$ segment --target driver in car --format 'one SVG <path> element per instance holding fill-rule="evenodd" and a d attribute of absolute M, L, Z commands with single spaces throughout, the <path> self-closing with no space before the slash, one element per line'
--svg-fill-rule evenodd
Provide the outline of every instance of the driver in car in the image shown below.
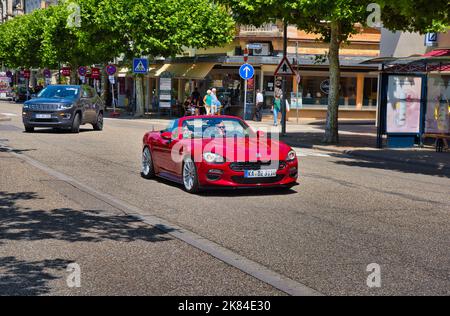
<path fill-rule="evenodd" d="M 219 122 L 221 123 L 216 124 L 217 135 L 223 137 L 227 136 L 226 135 L 226 127 L 223 121 Z"/>

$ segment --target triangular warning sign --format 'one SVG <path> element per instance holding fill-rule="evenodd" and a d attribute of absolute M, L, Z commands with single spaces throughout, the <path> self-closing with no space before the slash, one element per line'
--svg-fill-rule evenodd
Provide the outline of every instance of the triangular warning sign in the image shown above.
<path fill-rule="evenodd" d="M 295 75 L 295 72 L 292 66 L 289 62 L 287 58 L 288 57 L 283 57 L 282 61 L 281 61 L 276 70 L 274 74 L 274 76 L 291 76 Z"/>
<path fill-rule="evenodd" d="M 146 70 L 145 66 L 144 66 L 142 61 L 139 61 L 139 62 L 135 68 L 135 72 L 145 72 Z"/>

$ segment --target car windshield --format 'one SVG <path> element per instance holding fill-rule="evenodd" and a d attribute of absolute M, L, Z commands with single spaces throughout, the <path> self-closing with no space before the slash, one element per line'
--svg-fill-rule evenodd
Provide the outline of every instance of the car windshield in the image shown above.
<path fill-rule="evenodd" d="M 240 138 L 247 137 L 254 137 L 255 134 L 251 128 L 242 121 L 238 119 L 211 117 L 213 118 L 190 119 L 183 121 L 181 132 L 184 138 L 223 138 L 236 137 Z"/>
<path fill-rule="evenodd" d="M 48 86 L 39 93 L 37 97 L 39 98 L 43 98 L 68 99 L 74 99 L 78 97 L 80 88 L 73 86 Z"/>

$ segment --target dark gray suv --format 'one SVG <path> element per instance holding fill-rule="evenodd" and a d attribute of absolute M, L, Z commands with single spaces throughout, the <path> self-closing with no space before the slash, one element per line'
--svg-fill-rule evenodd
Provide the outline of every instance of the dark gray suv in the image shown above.
<path fill-rule="evenodd" d="M 35 127 L 48 127 L 69 129 L 75 133 L 79 132 L 80 125 L 87 124 L 91 124 L 95 130 L 103 130 L 104 103 L 97 93 L 92 87 L 85 85 L 50 85 L 41 91 L 36 97 L 24 103 L 22 116 L 26 132 L 33 132 Z"/>

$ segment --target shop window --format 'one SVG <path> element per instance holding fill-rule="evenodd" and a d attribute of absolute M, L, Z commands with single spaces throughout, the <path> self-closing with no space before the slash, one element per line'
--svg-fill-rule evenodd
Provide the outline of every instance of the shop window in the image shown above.
<path fill-rule="evenodd" d="M 365 78 L 364 81 L 363 105 L 364 106 L 376 106 L 377 99 L 378 85 L 378 78 Z"/>

